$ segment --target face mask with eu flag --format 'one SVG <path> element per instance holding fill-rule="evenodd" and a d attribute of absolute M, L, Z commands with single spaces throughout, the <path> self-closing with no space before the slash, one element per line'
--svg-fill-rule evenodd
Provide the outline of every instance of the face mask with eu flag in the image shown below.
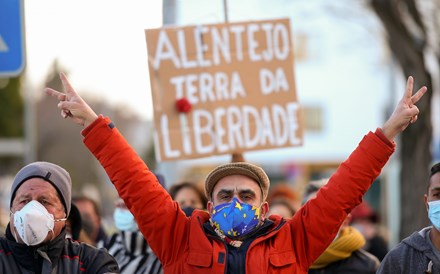
<path fill-rule="evenodd" d="M 211 220 L 213 226 L 217 233 L 221 237 L 225 240 L 228 238 L 236 239 L 245 235 L 253 231 L 257 227 L 260 222 L 260 207 L 256 207 L 245 203 L 241 203 L 235 196 L 231 202 L 222 204 L 215 206 L 212 213 Z M 226 239 L 220 234 L 222 234 L 227 237 Z"/>

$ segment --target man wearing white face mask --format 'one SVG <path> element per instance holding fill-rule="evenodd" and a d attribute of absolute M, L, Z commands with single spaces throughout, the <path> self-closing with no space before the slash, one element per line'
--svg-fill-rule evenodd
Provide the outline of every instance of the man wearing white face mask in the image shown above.
<path fill-rule="evenodd" d="M 110 239 L 105 245 L 109 252 L 116 260 L 120 268 L 121 274 L 156 274 L 163 273 L 163 269 L 159 260 L 153 252 L 140 231 L 134 217 L 125 205 L 122 199 L 118 199 L 115 204 L 114 219 L 116 228 L 118 229 L 118 232 L 112 235 L 109 239 Z"/>
<path fill-rule="evenodd" d="M 97 249 L 93 247 L 66 239 L 66 221 L 71 209 L 71 182 L 70 175 L 62 168 L 54 164 L 46 162 L 36 162 L 26 166 L 19 171 L 14 179 L 11 189 L 10 212 L 10 222 L 6 229 L 5 237 L 0 238 L 0 273 L 39 273 L 44 274 L 73 273 L 119 273 L 118 267 L 114 259 L 104 250 Z"/>
<path fill-rule="evenodd" d="M 430 171 L 430 177 L 427 188 L 427 194 L 424 195 L 424 201 L 432 226 L 426 227 L 419 231 L 414 233 L 403 240 L 385 256 L 377 273 L 383 274 L 386 273 L 394 274 L 403 273 L 440 273 L 440 163 L 433 165 Z"/>

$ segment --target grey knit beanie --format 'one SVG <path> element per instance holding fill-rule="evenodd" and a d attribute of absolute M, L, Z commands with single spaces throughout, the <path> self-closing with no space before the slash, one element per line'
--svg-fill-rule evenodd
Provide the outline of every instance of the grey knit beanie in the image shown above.
<path fill-rule="evenodd" d="M 23 183 L 29 179 L 34 178 L 41 178 L 50 183 L 54 186 L 60 195 L 62 203 L 63 203 L 66 211 L 66 215 L 68 216 L 70 212 L 71 206 L 71 179 L 69 174 L 66 170 L 59 166 L 52 163 L 46 162 L 34 162 L 22 168 L 16 175 L 14 179 L 13 183 L 11 187 L 11 196 L 10 205 L 11 207 L 17 190 L 21 185 Z"/>

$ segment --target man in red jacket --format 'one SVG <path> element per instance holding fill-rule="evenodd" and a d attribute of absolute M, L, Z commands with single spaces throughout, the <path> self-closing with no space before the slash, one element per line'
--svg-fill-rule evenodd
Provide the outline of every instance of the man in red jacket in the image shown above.
<path fill-rule="evenodd" d="M 47 88 L 45 92 L 61 101 L 57 104 L 64 118 L 70 118 L 76 123 L 86 127 L 82 132 L 85 144 L 103 166 L 127 206 L 136 218 L 139 228 L 162 263 L 166 273 L 307 273 L 308 268 L 333 240 L 348 213 L 358 204 L 393 152 L 395 146 L 393 139 L 409 125 L 417 120 L 418 109 L 415 105 L 427 90 L 424 86 L 413 95 L 413 78 L 409 77 L 405 94 L 393 113 L 383 127 L 367 134 L 349 157 L 339 168 L 317 195 L 303 206 L 291 220 L 285 220 L 275 214 L 267 218 L 268 205 L 265 201 L 270 180 L 262 169 L 252 164 L 242 162 L 225 164 L 214 169 L 208 176 L 205 183 L 205 189 L 208 196 L 208 212 L 195 210 L 189 218 L 185 214 L 160 185 L 154 175 L 117 130 L 109 118 L 98 116 L 74 90 L 63 73 L 60 77 L 63 83 L 66 93 Z"/>

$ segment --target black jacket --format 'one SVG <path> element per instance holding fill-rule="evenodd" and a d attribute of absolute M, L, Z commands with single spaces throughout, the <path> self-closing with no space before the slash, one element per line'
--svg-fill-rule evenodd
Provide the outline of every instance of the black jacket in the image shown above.
<path fill-rule="evenodd" d="M 64 230 L 53 240 L 43 245 L 37 247 L 33 247 L 23 244 L 17 243 L 12 235 L 8 224 L 6 231 L 6 237 L 0 237 L 0 273 L 47 274 L 62 274 L 79 273 L 83 274 L 88 273 L 92 274 L 107 273 L 119 273 L 119 269 L 115 259 L 103 249 L 98 249 L 83 243 L 76 242 L 69 239 L 65 239 L 65 232 Z"/>
<path fill-rule="evenodd" d="M 379 261 L 376 257 L 369 253 L 361 249 L 359 249 L 352 254 L 349 258 L 335 262 L 323 268 L 319 269 L 311 269 L 307 272 L 310 274 L 335 274 L 333 273 L 342 274 L 375 274 L 379 266 Z"/>

